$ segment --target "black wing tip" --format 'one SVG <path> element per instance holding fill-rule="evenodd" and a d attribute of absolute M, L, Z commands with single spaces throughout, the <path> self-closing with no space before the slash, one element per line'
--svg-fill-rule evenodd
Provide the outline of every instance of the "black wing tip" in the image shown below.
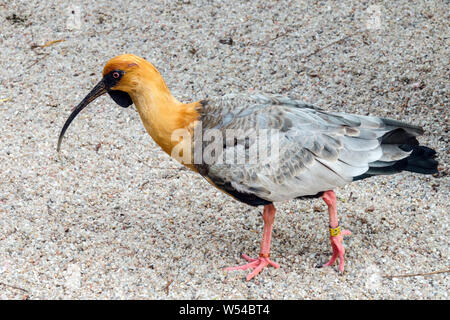
<path fill-rule="evenodd" d="M 369 170 L 363 174 L 353 178 L 353 181 L 361 180 L 376 175 L 386 175 L 399 173 L 405 171 L 422 174 L 430 175 L 439 173 L 438 168 L 439 162 L 435 158 L 437 157 L 437 153 L 434 149 L 424 146 L 411 145 L 403 144 L 398 147 L 404 151 L 411 152 L 409 156 L 403 159 L 397 161 L 391 165 L 383 167 L 370 167 L 369 163 Z"/>

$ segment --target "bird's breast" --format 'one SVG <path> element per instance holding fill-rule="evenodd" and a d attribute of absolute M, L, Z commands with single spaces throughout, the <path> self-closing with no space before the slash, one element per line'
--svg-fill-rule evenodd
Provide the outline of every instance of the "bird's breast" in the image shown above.
<path fill-rule="evenodd" d="M 188 104 L 175 103 L 170 101 L 165 101 L 165 103 L 153 103 L 147 99 L 136 99 L 135 103 L 141 119 L 146 130 L 156 143 L 169 155 L 190 169 L 197 171 L 194 165 L 193 156 L 193 152 L 194 126 L 195 122 L 198 118 L 198 113 L 196 103 Z"/>

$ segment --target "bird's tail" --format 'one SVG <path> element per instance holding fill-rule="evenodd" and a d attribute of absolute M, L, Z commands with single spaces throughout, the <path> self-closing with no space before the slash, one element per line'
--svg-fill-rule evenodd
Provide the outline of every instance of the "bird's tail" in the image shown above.
<path fill-rule="evenodd" d="M 436 151 L 432 149 L 425 146 L 400 145 L 399 147 L 404 151 L 412 151 L 410 155 L 406 158 L 398 161 L 403 163 L 399 164 L 399 165 L 402 170 L 424 174 L 434 174 L 438 172 L 437 168 L 438 164 L 438 160 L 435 160 L 436 156 Z"/>
<path fill-rule="evenodd" d="M 359 180 L 376 175 L 385 175 L 398 173 L 402 171 L 406 171 L 424 174 L 433 174 L 438 173 L 438 161 L 435 159 L 437 155 L 435 150 L 425 146 L 421 146 L 415 136 L 423 134 L 422 128 L 387 119 L 382 120 L 389 125 L 394 125 L 398 127 L 388 132 L 381 138 L 381 145 L 383 149 L 383 159 L 369 163 L 369 170 L 363 174 L 354 178 L 353 180 Z"/>
<path fill-rule="evenodd" d="M 385 175 L 398 173 L 402 171 L 406 171 L 424 174 L 433 174 L 438 173 L 437 167 L 439 162 L 435 159 L 436 155 L 436 151 L 425 146 L 401 145 L 398 147 L 404 151 L 412 151 L 410 155 L 400 160 L 386 162 L 384 161 L 376 161 L 369 164 L 369 170 L 360 176 L 354 177 L 353 181 L 364 179 L 376 175 Z"/>

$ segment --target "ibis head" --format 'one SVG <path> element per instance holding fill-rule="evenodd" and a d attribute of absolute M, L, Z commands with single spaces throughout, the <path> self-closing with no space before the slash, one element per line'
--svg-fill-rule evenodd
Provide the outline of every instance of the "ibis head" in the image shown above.
<path fill-rule="evenodd" d="M 133 104 L 133 97 L 138 96 L 142 86 L 142 79 L 145 78 L 157 87 L 168 90 L 158 71 L 149 63 L 144 59 L 131 54 L 126 54 L 115 57 L 108 61 L 103 70 L 103 77 L 94 87 L 84 99 L 75 107 L 63 126 L 58 139 L 57 151 L 59 151 L 64 134 L 73 120 L 86 106 L 97 98 L 106 93 L 120 106 L 126 108 Z"/>

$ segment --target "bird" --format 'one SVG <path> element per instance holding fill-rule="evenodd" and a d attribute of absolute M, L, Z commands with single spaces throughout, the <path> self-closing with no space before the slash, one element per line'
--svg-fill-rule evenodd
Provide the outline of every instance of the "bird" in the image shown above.
<path fill-rule="evenodd" d="M 229 94 L 186 103 L 180 102 L 172 95 L 159 71 L 148 60 L 132 54 L 123 54 L 110 59 L 104 66 L 101 80 L 73 110 L 62 127 L 58 140 L 57 149 L 59 153 L 64 134 L 73 120 L 90 102 L 107 93 L 119 107 L 126 108 L 134 104 L 146 130 L 160 148 L 185 166 L 205 178 L 210 184 L 241 203 L 255 207 L 263 206 L 263 233 L 259 254 L 256 258 L 241 254 L 248 263 L 234 267 L 227 267 L 227 271 L 252 269 L 245 279 L 251 280 L 267 267 L 281 267 L 270 256 L 271 237 L 276 211 L 274 203 L 297 199 L 321 198 L 327 204 L 329 219 L 329 236 L 332 254 L 330 259 L 319 267 L 332 266 L 339 259 L 338 272 L 343 273 L 345 264 L 343 237 L 352 234 L 349 230 L 341 228 L 338 219 L 335 189 L 356 181 L 380 175 L 396 174 L 405 171 L 423 174 L 435 174 L 439 171 L 436 150 L 419 144 L 417 137 L 425 133 L 421 127 L 392 119 L 372 116 L 329 111 L 287 96 L 255 93 Z"/>

